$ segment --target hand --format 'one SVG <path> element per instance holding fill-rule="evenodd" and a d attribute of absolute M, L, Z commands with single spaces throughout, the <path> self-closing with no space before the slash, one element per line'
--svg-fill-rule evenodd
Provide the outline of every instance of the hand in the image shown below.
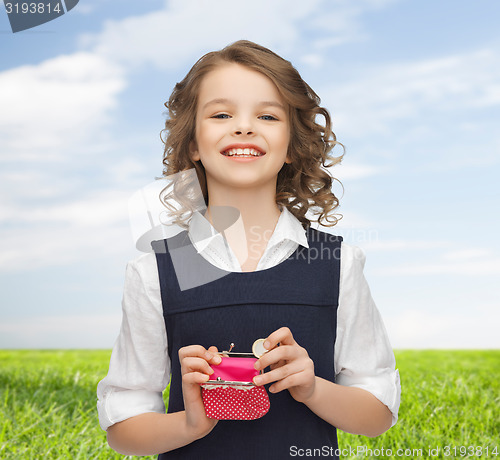
<path fill-rule="evenodd" d="M 218 421 L 207 417 L 201 395 L 201 388 L 199 384 L 209 380 L 209 376 L 215 371 L 208 364 L 219 364 L 221 360 L 217 349 L 214 345 L 207 350 L 201 345 L 191 345 L 179 349 L 179 358 L 181 367 L 182 383 L 182 388 L 186 418 L 187 430 L 199 439 L 205 436 L 214 428 Z"/>
<path fill-rule="evenodd" d="M 261 385 L 276 381 L 269 389 L 270 392 L 275 393 L 287 389 L 295 400 L 299 402 L 305 402 L 313 395 L 315 388 L 315 381 L 314 364 L 306 350 L 299 345 L 294 339 L 292 333 L 288 327 L 282 327 L 269 335 L 263 346 L 269 350 L 255 364 L 255 368 L 259 370 L 269 366 L 272 370 L 254 378 L 254 383 Z M 279 342 L 281 346 L 277 346 Z"/>

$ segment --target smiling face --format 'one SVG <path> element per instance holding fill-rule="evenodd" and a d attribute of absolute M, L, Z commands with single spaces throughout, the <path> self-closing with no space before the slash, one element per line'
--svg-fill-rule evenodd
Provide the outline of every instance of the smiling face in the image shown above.
<path fill-rule="evenodd" d="M 193 161 L 201 160 L 205 170 L 209 192 L 215 186 L 225 186 L 241 189 L 267 186 L 275 192 L 277 176 L 284 163 L 290 163 L 287 154 L 290 137 L 289 121 L 287 108 L 273 82 L 263 74 L 236 63 L 226 63 L 208 73 L 202 80 L 199 91 L 196 118 L 196 131 L 195 140 L 191 144 L 191 154 Z"/>

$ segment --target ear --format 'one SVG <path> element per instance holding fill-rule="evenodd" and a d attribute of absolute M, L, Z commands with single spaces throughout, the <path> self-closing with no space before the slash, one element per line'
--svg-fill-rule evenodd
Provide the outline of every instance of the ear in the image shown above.
<path fill-rule="evenodd" d="M 192 140 L 189 145 L 189 150 L 191 159 L 194 161 L 198 161 L 200 160 L 200 156 L 198 150 L 197 145 L 195 140 Z"/>

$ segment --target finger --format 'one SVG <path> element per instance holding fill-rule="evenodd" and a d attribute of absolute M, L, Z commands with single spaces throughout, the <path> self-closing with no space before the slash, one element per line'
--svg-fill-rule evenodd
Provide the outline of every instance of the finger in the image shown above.
<path fill-rule="evenodd" d="M 264 347 L 269 350 L 274 348 L 280 343 L 287 345 L 293 345 L 295 342 L 291 330 L 287 327 L 282 327 L 269 335 L 266 339 L 264 343 Z"/>
<path fill-rule="evenodd" d="M 209 375 L 211 375 L 214 371 L 206 360 L 202 358 L 188 356 L 184 358 L 181 362 L 181 373 L 184 374 L 190 372 L 200 372 Z"/>
<path fill-rule="evenodd" d="M 302 357 L 306 356 L 306 351 L 296 344 L 294 345 L 284 345 L 271 350 L 259 358 L 254 367 L 257 369 L 263 369 L 267 367 L 272 365 L 277 366 L 278 363 L 282 361 L 289 361 L 296 360 Z"/>
<path fill-rule="evenodd" d="M 206 374 L 198 372 L 189 372 L 182 375 L 182 379 L 183 383 L 188 384 L 198 384 L 205 383 L 210 377 Z"/>
<path fill-rule="evenodd" d="M 269 391 L 272 393 L 277 393 L 281 391 L 302 385 L 306 384 L 308 381 L 307 375 L 302 372 L 300 373 L 292 374 L 287 377 L 276 382 L 269 387 Z"/>
<path fill-rule="evenodd" d="M 254 377 L 253 382 L 259 386 L 274 382 L 279 381 L 288 377 L 288 376 L 302 372 L 304 370 L 300 363 L 292 362 L 280 367 Z"/>
<path fill-rule="evenodd" d="M 214 345 L 207 351 L 203 346 L 199 345 L 191 345 L 179 349 L 179 358 L 181 362 L 187 357 L 197 357 L 202 358 L 211 363 L 215 364 L 219 364 L 221 361 L 220 357 L 217 353 L 217 349 Z"/>
<path fill-rule="evenodd" d="M 188 356 L 205 357 L 204 355 L 208 352 L 207 351 L 203 346 L 199 345 L 191 345 L 184 347 L 180 348 L 178 353 L 179 355 L 179 359 L 182 360 L 183 358 Z"/>
<path fill-rule="evenodd" d="M 277 368 L 285 365 L 287 363 L 283 360 L 281 360 L 276 363 L 270 365 L 270 369 L 273 370 Z"/>
<path fill-rule="evenodd" d="M 208 352 L 212 354 L 212 358 L 211 358 L 208 360 L 211 364 L 215 364 L 216 365 L 220 364 L 222 360 L 220 354 L 219 356 L 217 347 L 213 346 L 211 346 L 208 350 Z"/>

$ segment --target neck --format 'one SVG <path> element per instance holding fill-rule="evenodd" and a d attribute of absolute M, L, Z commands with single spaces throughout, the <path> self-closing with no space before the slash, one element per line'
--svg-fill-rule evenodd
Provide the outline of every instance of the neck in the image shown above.
<path fill-rule="evenodd" d="M 246 232 L 266 230 L 270 227 L 274 228 L 281 213 L 279 208 L 275 201 L 275 191 L 271 194 L 262 189 L 257 190 L 254 189 L 250 190 L 232 190 L 226 193 L 210 194 L 209 203 L 205 216 L 217 230 L 222 231 L 228 227 L 228 221 L 233 223 L 237 210 Z M 229 207 L 234 208 L 234 214 L 228 210 L 214 211 L 220 207 Z"/>
<path fill-rule="evenodd" d="M 273 233 L 281 213 L 279 208 L 275 201 L 276 183 L 264 184 L 260 187 L 249 188 L 215 187 L 209 191 L 209 204 L 205 216 L 216 229 L 225 235 L 234 252 L 240 260 L 244 260 L 245 256 L 259 258 L 266 246 L 268 241 Z"/>

